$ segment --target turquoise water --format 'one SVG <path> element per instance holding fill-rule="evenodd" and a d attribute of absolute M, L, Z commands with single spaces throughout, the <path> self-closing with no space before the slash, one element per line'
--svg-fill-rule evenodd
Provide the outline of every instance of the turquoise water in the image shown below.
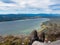
<path fill-rule="evenodd" d="M 35 28 L 36 30 L 41 28 L 40 24 L 43 22 L 50 20 L 47 18 L 39 18 L 37 19 L 32 19 L 20 20 L 12 21 L 4 22 L 0 22 L 0 35 L 6 35 L 15 34 L 13 35 L 20 34 L 27 34 L 31 33 Z"/>

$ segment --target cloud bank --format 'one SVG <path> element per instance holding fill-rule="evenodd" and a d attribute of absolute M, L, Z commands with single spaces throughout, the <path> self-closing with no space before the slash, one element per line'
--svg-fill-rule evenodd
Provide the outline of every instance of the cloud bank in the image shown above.
<path fill-rule="evenodd" d="M 60 14 L 60 2 L 59 4 L 60 0 L 0 0 L 0 14 L 22 14 L 20 13 L 27 14 L 35 14 L 46 13 L 50 13 L 48 14 L 52 13 L 55 14 L 57 14 L 55 13 Z"/>

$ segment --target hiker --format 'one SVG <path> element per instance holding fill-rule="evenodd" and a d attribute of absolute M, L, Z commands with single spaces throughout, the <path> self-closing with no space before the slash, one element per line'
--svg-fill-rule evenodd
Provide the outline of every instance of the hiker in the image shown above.
<path fill-rule="evenodd" d="M 44 42 L 45 40 L 45 33 L 43 31 L 39 36 L 39 38 L 40 42 Z"/>
<path fill-rule="evenodd" d="M 33 45 L 44 45 L 45 38 L 45 34 L 46 33 L 42 32 L 39 37 L 37 41 L 36 39 L 32 44 Z M 37 35 L 37 37 L 38 37 L 38 36 Z"/>
<path fill-rule="evenodd" d="M 28 45 L 33 45 L 31 44 L 35 41 L 39 41 L 39 38 L 36 30 L 35 30 L 31 33 L 31 37 L 30 44 Z"/>

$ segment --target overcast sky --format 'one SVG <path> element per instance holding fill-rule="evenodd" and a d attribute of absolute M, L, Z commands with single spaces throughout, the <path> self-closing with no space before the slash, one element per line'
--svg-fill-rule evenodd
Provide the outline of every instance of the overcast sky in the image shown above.
<path fill-rule="evenodd" d="M 57 14 L 55 13 L 60 14 L 60 0 L 0 0 L 0 14 L 22 14 L 20 13 L 27 14 L 33 14 L 31 13 L 35 14 L 46 13 L 50 13 L 48 14 L 52 13 Z"/>

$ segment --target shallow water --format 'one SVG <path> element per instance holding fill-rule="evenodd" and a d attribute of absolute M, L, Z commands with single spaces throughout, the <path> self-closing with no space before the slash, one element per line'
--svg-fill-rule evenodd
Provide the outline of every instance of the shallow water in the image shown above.
<path fill-rule="evenodd" d="M 40 18 L 36 19 L 32 19 L 20 20 L 12 21 L 4 22 L 0 22 L 0 33 L 1 35 L 5 35 L 16 34 L 14 35 L 19 34 L 27 34 L 31 33 L 34 29 L 40 29 L 40 25 L 41 23 L 49 20 L 48 18 Z"/>

